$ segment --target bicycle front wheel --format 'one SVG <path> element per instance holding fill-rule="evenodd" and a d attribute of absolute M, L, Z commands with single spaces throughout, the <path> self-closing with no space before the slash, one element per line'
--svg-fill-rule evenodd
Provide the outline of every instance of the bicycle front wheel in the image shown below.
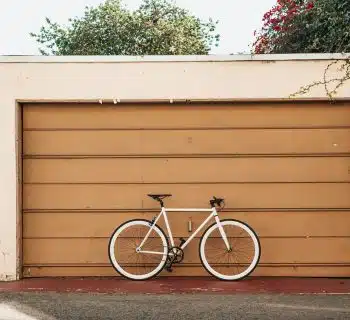
<path fill-rule="evenodd" d="M 204 233 L 201 239 L 199 247 L 201 261 L 205 269 L 213 276 L 222 280 L 239 280 L 244 278 L 253 272 L 259 262 L 261 251 L 260 243 L 258 237 L 252 228 L 240 221 L 231 219 L 220 220 L 226 236 L 231 249 L 232 250 L 228 250 L 220 233 L 217 223 L 212 224 Z"/>
<path fill-rule="evenodd" d="M 109 258 L 112 265 L 117 272 L 128 279 L 135 280 L 144 280 L 152 278 L 162 271 L 167 261 L 168 249 L 168 241 L 163 231 L 159 226 L 155 225 L 142 247 L 142 251 L 137 253 L 137 249 L 151 228 L 151 221 L 140 219 L 135 220 L 130 220 L 119 226 L 113 233 L 110 238 L 108 249 Z"/>

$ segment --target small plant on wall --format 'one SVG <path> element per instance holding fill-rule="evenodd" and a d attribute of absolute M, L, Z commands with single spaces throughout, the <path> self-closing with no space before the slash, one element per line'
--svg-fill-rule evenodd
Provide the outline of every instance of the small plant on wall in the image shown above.
<path fill-rule="evenodd" d="M 315 87 L 319 86 L 323 86 L 327 95 L 333 103 L 336 95 L 338 91 L 346 82 L 350 80 L 350 59 L 348 58 L 344 60 L 335 60 L 328 64 L 324 72 L 322 80 L 319 80 L 307 85 L 303 86 L 296 92 L 291 94 L 289 98 L 292 98 L 305 94 Z M 336 68 L 335 72 L 336 72 L 340 75 L 333 77 L 329 77 L 330 70 L 335 67 Z"/>

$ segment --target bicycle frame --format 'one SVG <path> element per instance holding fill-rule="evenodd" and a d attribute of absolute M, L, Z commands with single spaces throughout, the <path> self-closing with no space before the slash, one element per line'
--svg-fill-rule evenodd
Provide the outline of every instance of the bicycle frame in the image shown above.
<path fill-rule="evenodd" d="M 167 212 L 210 212 L 209 216 L 207 217 L 197 229 L 195 229 L 193 233 L 180 247 L 183 250 L 213 217 L 214 218 L 219 228 L 220 233 L 225 243 L 227 250 L 231 250 L 230 246 L 228 242 L 227 238 L 220 221 L 216 208 L 214 207 L 210 209 L 205 208 L 201 209 L 193 208 L 168 208 L 162 207 L 161 211 L 153 222 L 153 224 L 138 248 L 135 250 L 140 253 L 158 254 L 163 255 L 163 252 L 147 251 L 141 249 L 144 244 L 148 238 L 154 227 L 162 215 L 163 215 L 168 235 L 170 239 L 171 246 L 174 247 L 175 245 L 173 237 L 167 215 Z"/>

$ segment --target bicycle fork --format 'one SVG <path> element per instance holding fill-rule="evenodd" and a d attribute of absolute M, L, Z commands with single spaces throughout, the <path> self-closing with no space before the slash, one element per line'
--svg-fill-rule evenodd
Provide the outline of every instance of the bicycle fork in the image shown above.
<path fill-rule="evenodd" d="M 227 237 L 220 220 L 217 214 L 216 209 L 214 209 L 214 217 L 219 229 L 219 231 L 223 239 L 225 244 L 228 251 L 229 252 L 233 251 L 228 241 Z"/>

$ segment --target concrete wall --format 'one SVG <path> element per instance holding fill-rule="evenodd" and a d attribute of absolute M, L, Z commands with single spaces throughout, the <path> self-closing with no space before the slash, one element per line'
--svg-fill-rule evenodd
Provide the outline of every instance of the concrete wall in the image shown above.
<path fill-rule="evenodd" d="M 20 168 L 17 155 L 21 144 L 19 139 L 20 125 L 18 121 L 21 102 L 60 101 L 87 101 L 92 102 L 120 100 L 145 101 L 179 99 L 202 100 L 277 100 L 286 99 L 301 86 L 323 79 L 324 70 L 332 59 L 344 59 L 342 55 L 328 55 L 319 55 L 224 56 L 190 57 L 146 57 L 142 58 L 124 57 L 0 57 L 0 153 L 1 157 L 0 178 L 0 280 L 17 280 L 20 274 L 20 228 L 21 220 Z M 324 88 L 320 85 L 301 98 L 315 100 L 327 98 Z M 350 81 L 339 90 L 337 98 L 350 100 Z M 336 76 L 335 67 L 328 76 Z"/>

